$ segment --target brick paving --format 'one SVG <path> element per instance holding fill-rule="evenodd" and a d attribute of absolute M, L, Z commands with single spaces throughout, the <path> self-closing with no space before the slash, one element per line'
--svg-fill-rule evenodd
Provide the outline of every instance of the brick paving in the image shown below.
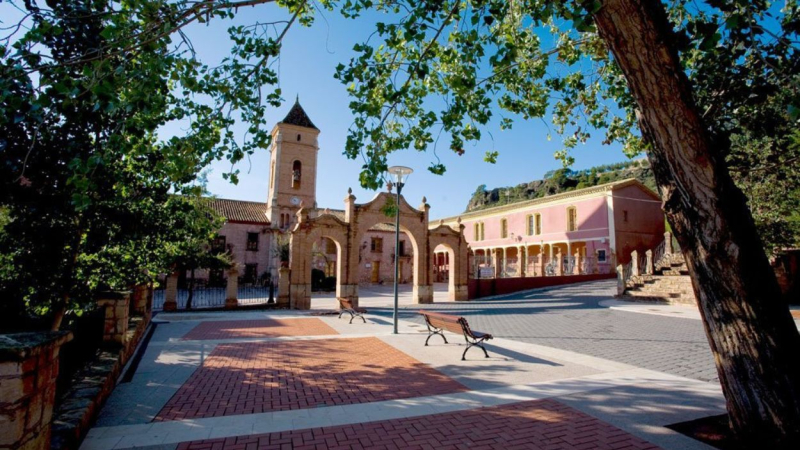
<path fill-rule="evenodd" d="M 204 322 L 198 325 L 183 336 L 181 340 L 215 340 L 249 338 L 265 338 L 299 336 L 334 335 L 339 333 L 321 320 L 314 318 L 308 319 L 273 319 L 251 320 L 213 321 Z"/>
<path fill-rule="evenodd" d="M 697 320 L 618 311 L 599 306 L 600 301 L 613 299 L 617 281 L 601 281 L 552 288 L 526 293 L 512 294 L 493 300 L 417 305 L 401 310 L 401 319 L 424 323 L 416 311 L 422 308 L 464 315 L 474 329 L 490 333 L 496 337 L 543 345 L 625 363 L 635 366 L 704 381 L 718 381 L 715 365 L 701 322 Z M 386 308 L 370 308 L 370 314 L 391 315 L 391 310 Z"/>
<path fill-rule="evenodd" d="M 650 450 L 658 447 L 617 428 L 556 401 L 548 399 L 449 413 L 357 424 L 188 442 L 179 445 L 177 450 L 229 450 L 304 449 L 465 449 L 531 449 L 548 450 L 571 449 L 581 450 L 598 449 L 614 450 L 629 449 Z"/>
<path fill-rule="evenodd" d="M 231 343 L 218 345 L 209 355 L 203 363 L 160 411 L 155 420 L 160 421 L 247 414 L 369 402 L 434 395 L 466 391 L 466 387 L 376 338 L 339 338 L 330 340 Z"/>

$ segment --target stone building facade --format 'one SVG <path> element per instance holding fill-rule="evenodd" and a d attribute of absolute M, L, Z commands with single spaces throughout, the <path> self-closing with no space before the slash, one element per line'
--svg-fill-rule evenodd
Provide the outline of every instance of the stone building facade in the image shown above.
<path fill-rule="evenodd" d="M 318 208 L 316 201 L 318 137 L 320 132 L 297 101 L 285 118 L 273 128 L 267 199 L 265 203 L 213 198 L 209 200 L 209 206 L 227 219 L 219 233 L 219 238 L 213 245 L 230 251 L 236 264 L 240 280 L 244 282 L 265 282 L 276 280 L 281 263 L 278 256 L 280 246 L 288 244 L 292 231 L 298 224 L 298 212 L 302 209 L 311 220 L 326 215 L 345 221 L 345 209 Z M 386 218 L 358 236 L 359 242 L 353 245 L 355 277 L 356 284 L 390 284 L 394 282 L 395 237 L 393 219 Z M 312 255 L 309 270 L 318 269 L 327 277 L 336 277 L 340 261 L 334 241 L 321 235 L 312 245 L 310 251 Z M 399 281 L 403 284 L 413 282 L 415 259 L 414 246 L 408 233 L 401 229 L 399 260 Z M 196 271 L 197 285 L 224 286 L 228 275 L 226 271 Z M 180 274 L 184 279 L 189 274 Z"/>
<path fill-rule="evenodd" d="M 465 213 L 456 217 L 444 218 L 442 223 L 452 225 L 461 220 L 466 227 L 465 235 L 473 255 L 472 274 L 480 278 L 536 276 L 587 273 L 614 273 L 617 264 L 626 264 L 633 250 L 645 251 L 656 246 L 663 240 L 665 224 L 659 196 L 634 178 L 526 201 Z M 438 265 L 447 268 L 447 255 L 440 254 L 435 257 Z"/>

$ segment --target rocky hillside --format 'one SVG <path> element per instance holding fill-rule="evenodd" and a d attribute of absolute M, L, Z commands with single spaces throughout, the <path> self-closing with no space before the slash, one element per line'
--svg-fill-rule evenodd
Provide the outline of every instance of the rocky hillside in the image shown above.
<path fill-rule="evenodd" d="M 655 191 L 655 182 L 649 163 L 645 158 L 631 161 L 595 167 L 589 169 L 578 171 L 567 169 L 560 169 L 546 173 L 544 179 L 509 187 L 503 187 L 487 190 L 485 185 L 479 186 L 471 198 L 466 208 L 466 212 L 488 208 L 529 199 L 533 199 L 578 189 L 585 188 L 634 177 Z"/>

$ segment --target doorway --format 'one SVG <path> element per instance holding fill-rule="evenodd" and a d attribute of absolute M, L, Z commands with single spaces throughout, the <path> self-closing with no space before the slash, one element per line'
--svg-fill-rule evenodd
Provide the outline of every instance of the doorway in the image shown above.
<path fill-rule="evenodd" d="M 375 284 L 379 283 L 380 281 L 380 266 L 381 262 L 380 261 L 376 261 L 372 263 L 372 265 L 371 282 Z"/>

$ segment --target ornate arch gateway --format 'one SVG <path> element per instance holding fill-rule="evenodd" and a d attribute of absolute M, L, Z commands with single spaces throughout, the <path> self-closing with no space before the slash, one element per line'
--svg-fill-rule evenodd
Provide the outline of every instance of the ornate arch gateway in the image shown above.
<path fill-rule="evenodd" d="M 394 225 L 395 217 L 387 211 L 400 211 L 400 228 L 407 236 L 413 248 L 413 297 L 417 303 L 433 303 L 433 250 L 441 244 L 450 255 L 449 299 L 454 300 L 467 300 L 468 264 L 468 248 L 464 233 L 464 227 L 459 221 L 457 230 L 440 223 L 435 229 L 429 229 L 429 206 L 424 199 L 418 210 L 411 207 L 401 195 L 398 206 L 393 194 L 385 192 L 378 193 L 369 203 L 355 204 L 356 198 L 349 189 L 345 200 L 344 218 L 321 210 L 312 210 L 318 213 L 315 217 L 310 217 L 308 208 L 302 207 L 297 213 L 297 223 L 290 233 L 289 294 L 291 307 L 295 309 L 309 309 L 311 297 L 312 245 L 324 236 L 335 243 L 337 251 L 336 296 L 351 300 L 357 306 L 359 297 L 358 282 L 359 258 L 358 245 L 369 230 L 377 225 L 386 224 Z"/>

